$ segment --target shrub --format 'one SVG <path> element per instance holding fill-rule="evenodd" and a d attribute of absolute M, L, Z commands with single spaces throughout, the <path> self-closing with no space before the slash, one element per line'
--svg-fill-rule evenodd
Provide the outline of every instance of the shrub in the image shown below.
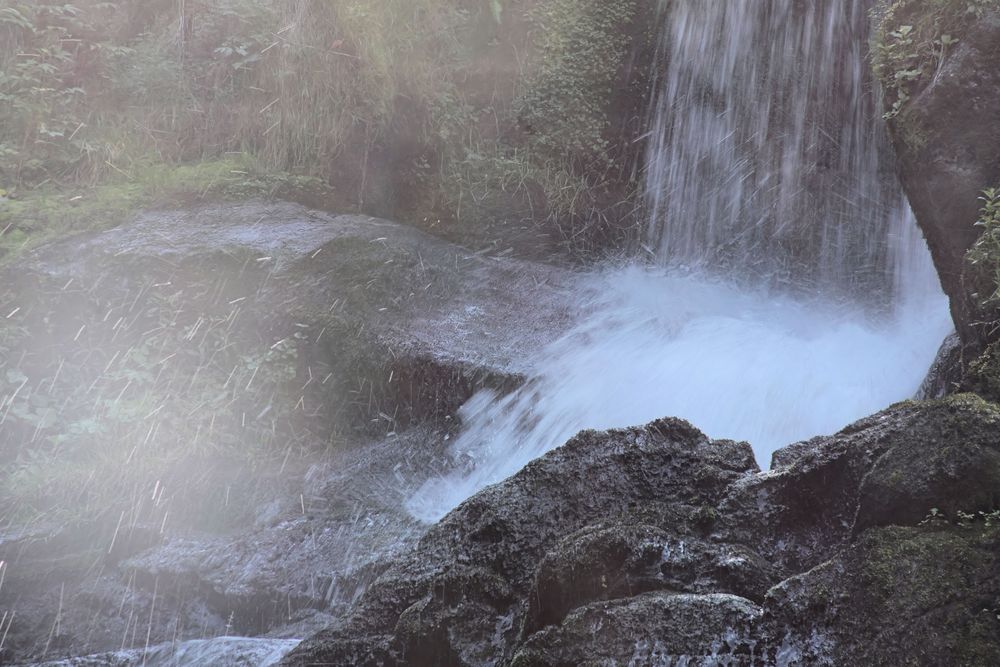
<path fill-rule="evenodd" d="M 983 305 L 995 305 L 1000 302 L 1000 188 L 991 188 L 984 190 L 980 198 L 983 203 L 980 218 L 975 224 L 982 228 L 982 232 L 974 245 L 968 253 L 967 258 L 980 278 L 989 286 L 990 293 L 978 295 Z"/>

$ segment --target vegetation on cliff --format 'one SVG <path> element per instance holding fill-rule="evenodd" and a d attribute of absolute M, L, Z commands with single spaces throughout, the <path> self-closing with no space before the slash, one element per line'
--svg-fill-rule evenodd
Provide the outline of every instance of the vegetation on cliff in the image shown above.
<path fill-rule="evenodd" d="M 1000 39 L 1000 2 L 996 0 L 884 0 L 876 5 L 872 56 L 874 69 L 885 94 L 886 117 L 896 145 L 901 179 L 932 254 L 944 291 L 948 294 L 961 345 L 957 358 L 965 388 L 996 396 L 990 349 L 1000 336 L 1000 310 L 997 306 L 1000 253 L 997 243 L 997 187 L 1000 182 L 1000 165 L 996 158 L 1000 145 L 1000 135 L 996 131 L 996 110 L 1000 104 L 1000 51 L 995 47 Z"/>
<path fill-rule="evenodd" d="M 296 0 L 125 1 L 77 0 L 71 2 L 2 0 L 0 10 L 0 189 L 42 209 L 93 197 L 79 188 L 110 184 L 127 189 L 167 166 L 237 160 L 226 179 L 239 190 L 254 186 L 256 173 L 282 182 L 302 176 L 315 177 L 328 187 L 296 195 L 341 211 L 349 208 L 413 221 L 480 222 L 554 223 L 564 240 L 578 236 L 580 221 L 628 215 L 633 147 L 616 139 L 623 129 L 610 113 L 623 86 L 635 114 L 641 107 L 643 71 L 630 69 L 628 55 L 650 36 L 648 24 L 636 21 L 636 0 L 505 3 L 494 0 L 347 0 L 333 3 Z M 213 180 L 192 186 L 188 195 L 211 191 Z"/>

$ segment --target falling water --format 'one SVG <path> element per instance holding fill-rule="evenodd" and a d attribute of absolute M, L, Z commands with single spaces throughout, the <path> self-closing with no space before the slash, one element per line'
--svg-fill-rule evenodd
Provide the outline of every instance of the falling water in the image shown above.
<path fill-rule="evenodd" d="M 647 161 L 647 191 L 650 213 L 647 242 L 662 262 L 738 273 L 745 279 L 774 281 L 850 293 L 883 289 L 890 262 L 887 251 L 888 214 L 902 199 L 893 171 L 886 132 L 878 121 L 867 59 L 867 0 L 788 0 L 700 2 L 689 0 L 673 4 L 660 50 L 664 74 L 653 109 Z"/>
<path fill-rule="evenodd" d="M 408 503 L 414 516 L 433 522 L 480 488 L 502 480 L 582 430 L 636 425 L 663 416 L 685 417 L 712 437 L 749 440 L 763 465 L 777 447 L 843 427 L 852 421 L 914 394 L 952 324 L 929 255 L 891 171 L 892 160 L 866 75 L 867 17 L 862 0 L 771 0 L 763 2 L 685 0 L 673 3 L 660 53 L 665 71 L 651 115 L 647 189 L 650 217 L 646 245 L 655 257 L 654 267 L 638 265 L 595 273 L 581 282 L 581 322 L 540 354 L 526 386 L 504 397 L 482 392 L 462 408 L 463 431 L 451 447 L 455 469 L 427 483 Z"/>

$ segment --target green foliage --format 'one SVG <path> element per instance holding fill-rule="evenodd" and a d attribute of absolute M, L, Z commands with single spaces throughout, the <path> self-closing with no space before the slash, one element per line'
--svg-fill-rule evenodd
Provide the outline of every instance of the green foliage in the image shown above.
<path fill-rule="evenodd" d="M 976 242 L 967 254 L 967 259 L 979 275 L 988 279 L 992 292 L 987 295 L 979 295 L 982 305 L 994 305 L 1000 302 L 1000 188 L 990 188 L 984 191 L 980 199 L 983 203 L 979 220 L 975 224 L 983 229 Z"/>
<path fill-rule="evenodd" d="M 872 44 L 872 64 L 874 72 L 887 95 L 889 107 L 884 116 L 888 120 L 900 119 L 907 103 L 920 85 L 935 73 L 946 56 L 959 42 L 962 35 L 971 23 L 983 17 L 988 10 L 1000 8 L 1000 0 L 893 0 L 878 8 L 877 27 Z M 919 133 L 914 131 L 911 143 L 920 143 Z"/>
<path fill-rule="evenodd" d="M 117 169 L 130 171 L 133 161 L 179 162 L 218 157 L 229 151 L 252 151 L 270 168 L 281 170 L 335 159 L 355 139 L 368 149 L 392 124 L 400 98 L 420 107 L 450 87 L 455 54 L 453 32 L 466 15 L 449 2 L 438 0 L 346 0 L 334 3 L 251 0 L 214 0 L 206 3 L 48 2 L 28 3 L 0 0 L 0 103 L 0 176 L 6 186 L 68 179 L 93 183 Z"/>
<path fill-rule="evenodd" d="M 955 525 L 961 527 L 968 527 L 980 524 L 988 528 L 1000 526 L 1000 509 L 988 511 L 979 510 L 971 512 L 957 511 L 954 517 L 950 518 L 938 508 L 932 508 L 919 525 L 938 526 Z"/>
<path fill-rule="evenodd" d="M 538 27 L 540 66 L 528 79 L 524 93 L 517 103 L 519 119 L 530 135 L 533 147 L 547 158 L 603 165 L 611 159 L 605 132 L 608 128 L 607 101 L 630 44 L 629 36 L 621 30 L 635 16 L 636 6 L 635 0 L 554 0 L 536 6 L 531 15 Z"/>
<path fill-rule="evenodd" d="M 597 1 L 558 0 L 529 4 L 525 14 L 531 26 L 527 57 L 522 59 L 518 88 L 509 108 L 477 109 L 466 104 L 448 104 L 449 111 L 434 117 L 450 119 L 441 125 L 451 134 L 465 132 L 469 137 L 458 146 L 452 145 L 443 165 L 446 207 L 460 219 L 546 220 L 557 228 L 567 244 L 584 238 L 589 225 L 603 224 L 606 204 L 600 200 L 614 178 L 625 171 L 622 147 L 612 145 L 609 136 L 612 95 L 632 44 L 631 25 L 638 9 L 635 0 Z M 476 117 L 488 114 L 502 130 L 497 134 L 480 134 Z"/>
<path fill-rule="evenodd" d="M 595 199 L 609 180 L 629 171 L 615 162 L 619 148 L 608 143 L 610 96 L 625 59 L 637 1 L 558 0 L 509 6 L 500 0 L 213 0 L 184 3 L 162 0 L 0 1 L 0 103 L 0 170 L 0 186 L 24 196 L 35 187 L 120 184 L 151 168 L 227 160 L 232 153 L 253 155 L 259 173 L 304 173 L 331 184 L 337 208 L 359 207 L 387 215 L 397 196 L 406 199 L 407 215 L 444 217 L 461 221 L 482 218 L 601 218 Z M 9 248 L 37 234 L 17 227 L 1 243 Z"/>
<path fill-rule="evenodd" d="M 87 125 L 85 80 L 90 72 L 101 66 L 110 47 L 99 38 L 85 37 L 101 33 L 97 26 L 114 8 L 114 2 L 88 2 L 84 5 L 41 1 L 32 3 L 4 0 L 0 5 L 0 176 L 6 184 L 60 177 L 83 166 L 89 147 L 82 131 Z"/>

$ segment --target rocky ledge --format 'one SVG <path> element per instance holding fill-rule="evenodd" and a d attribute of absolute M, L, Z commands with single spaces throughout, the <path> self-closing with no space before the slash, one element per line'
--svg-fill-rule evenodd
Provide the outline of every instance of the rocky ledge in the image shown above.
<path fill-rule="evenodd" d="M 472 497 L 429 531 L 412 552 L 397 559 L 368 590 L 353 613 L 299 645 L 282 665 L 510 665 L 518 667 L 601 665 L 694 665 L 1000 664 L 1000 451 L 1000 408 L 967 394 L 941 400 L 901 403 L 832 435 L 792 446 L 776 453 L 772 471 L 760 472 L 746 443 L 711 441 L 686 422 L 667 418 L 641 428 L 583 433 L 507 480 Z"/>

